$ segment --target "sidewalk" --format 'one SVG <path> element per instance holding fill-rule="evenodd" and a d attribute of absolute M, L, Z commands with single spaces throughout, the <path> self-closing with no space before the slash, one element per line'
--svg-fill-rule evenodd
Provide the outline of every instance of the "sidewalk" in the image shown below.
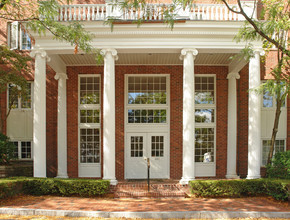
<path fill-rule="evenodd" d="M 107 217 L 150 218 L 225 218 L 248 217 L 253 217 L 290 218 L 290 209 L 289 202 L 280 203 L 270 198 L 262 197 L 240 198 L 220 198 L 216 199 L 208 198 L 176 198 L 152 199 L 147 198 L 141 199 L 132 199 L 128 198 L 124 199 L 94 198 L 64 197 L 50 196 L 22 196 L 0 202 L 0 213 L 5 214 L 42 215 L 56 216 L 54 215 L 65 216 Z"/>

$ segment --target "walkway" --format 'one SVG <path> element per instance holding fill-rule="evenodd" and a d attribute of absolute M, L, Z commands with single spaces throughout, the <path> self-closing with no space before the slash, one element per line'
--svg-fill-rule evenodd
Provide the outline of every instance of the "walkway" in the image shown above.
<path fill-rule="evenodd" d="M 263 197 L 241 198 L 228 199 L 228 198 L 211 199 L 203 198 L 158 198 L 152 199 L 145 198 L 141 199 L 123 198 L 116 199 L 104 198 L 88 198 L 68 197 L 46 196 L 22 196 L 0 202 L 0 213 L 7 214 L 40 215 L 48 215 L 52 216 L 56 215 L 65 216 L 110 217 L 151 218 L 219 218 L 252 217 L 263 217 L 290 218 L 290 210 L 289 203 L 280 203 L 270 198 Z"/>

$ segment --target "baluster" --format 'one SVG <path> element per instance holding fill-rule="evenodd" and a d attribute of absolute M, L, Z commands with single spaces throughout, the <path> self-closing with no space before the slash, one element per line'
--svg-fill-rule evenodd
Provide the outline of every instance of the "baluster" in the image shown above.
<path fill-rule="evenodd" d="M 104 7 L 102 7 L 101 12 L 101 19 L 102 21 L 105 17 Z M 109 13 L 107 10 L 106 13 Z M 108 10 L 109 10 L 109 9 L 108 8 Z"/>
<path fill-rule="evenodd" d="M 221 8 L 221 20 L 225 20 L 225 11 L 226 13 L 225 8 L 223 5 Z"/>
<path fill-rule="evenodd" d="M 234 15 L 234 20 L 238 20 L 238 17 L 236 13 L 232 14 Z"/>
<path fill-rule="evenodd" d="M 95 20 L 95 6 L 92 6 L 92 20 Z"/>
<path fill-rule="evenodd" d="M 60 10 L 60 21 L 63 21 L 63 8 L 65 7 L 61 7 Z"/>
<path fill-rule="evenodd" d="M 65 5 L 64 10 L 64 21 L 67 21 L 67 7 Z"/>
<path fill-rule="evenodd" d="M 86 7 L 82 7 L 82 20 L 86 20 Z"/>
<path fill-rule="evenodd" d="M 77 19 L 77 15 L 76 10 L 77 12 L 76 6 L 74 6 L 73 11 L 73 20 L 76 21 Z"/>
<path fill-rule="evenodd" d="M 224 7 L 224 9 L 225 17 L 224 15 L 225 20 L 228 20 L 228 12 L 227 7 Z"/>
<path fill-rule="evenodd" d="M 72 8 L 73 7 L 69 6 L 69 21 L 73 20 L 72 19 Z"/>
<path fill-rule="evenodd" d="M 55 17 L 55 19 L 53 20 L 58 21 L 59 20 L 59 16 L 61 11 L 61 8 L 59 8 L 58 13 Z"/>
<path fill-rule="evenodd" d="M 91 19 L 91 8 L 90 4 L 87 8 L 87 20 L 90 21 Z"/>
<path fill-rule="evenodd" d="M 81 18 L 81 6 L 78 6 L 78 19 L 80 22 Z"/>

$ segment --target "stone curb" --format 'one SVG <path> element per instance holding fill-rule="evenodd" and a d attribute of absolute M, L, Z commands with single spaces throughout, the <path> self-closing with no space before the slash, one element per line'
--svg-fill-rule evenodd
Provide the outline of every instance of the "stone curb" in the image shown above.
<path fill-rule="evenodd" d="M 82 211 L 60 210 L 54 210 L 36 209 L 14 208 L 0 208 L 0 214 L 19 215 L 33 215 L 56 216 L 81 217 L 91 217 L 114 218 L 112 217 L 119 218 L 123 217 L 128 218 L 160 218 L 164 219 L 169 218 L 180 218 L 184 219 L 193 218 L 199 219 L 226 218 L 258 218 L 262 217 L 273 218 L 290 218 L 290 212 L 262 212 L 250 211 L 246 212 L 238 211 L 184 211 L 162 212 L 117 212 L 95 211 Z"/>

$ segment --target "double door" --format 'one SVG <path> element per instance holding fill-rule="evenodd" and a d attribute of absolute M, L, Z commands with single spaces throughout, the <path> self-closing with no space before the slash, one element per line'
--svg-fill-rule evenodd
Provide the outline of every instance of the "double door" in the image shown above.
<path fill-rule="evenodd" d="M 168 135 L 165 133 L 127 133 L 126 144 L 126 158 L 125 179 L 147 179 L 147 157 L 150 161 L 150 178 L 161 179 L 169 178 L 169 146 Z"/>

